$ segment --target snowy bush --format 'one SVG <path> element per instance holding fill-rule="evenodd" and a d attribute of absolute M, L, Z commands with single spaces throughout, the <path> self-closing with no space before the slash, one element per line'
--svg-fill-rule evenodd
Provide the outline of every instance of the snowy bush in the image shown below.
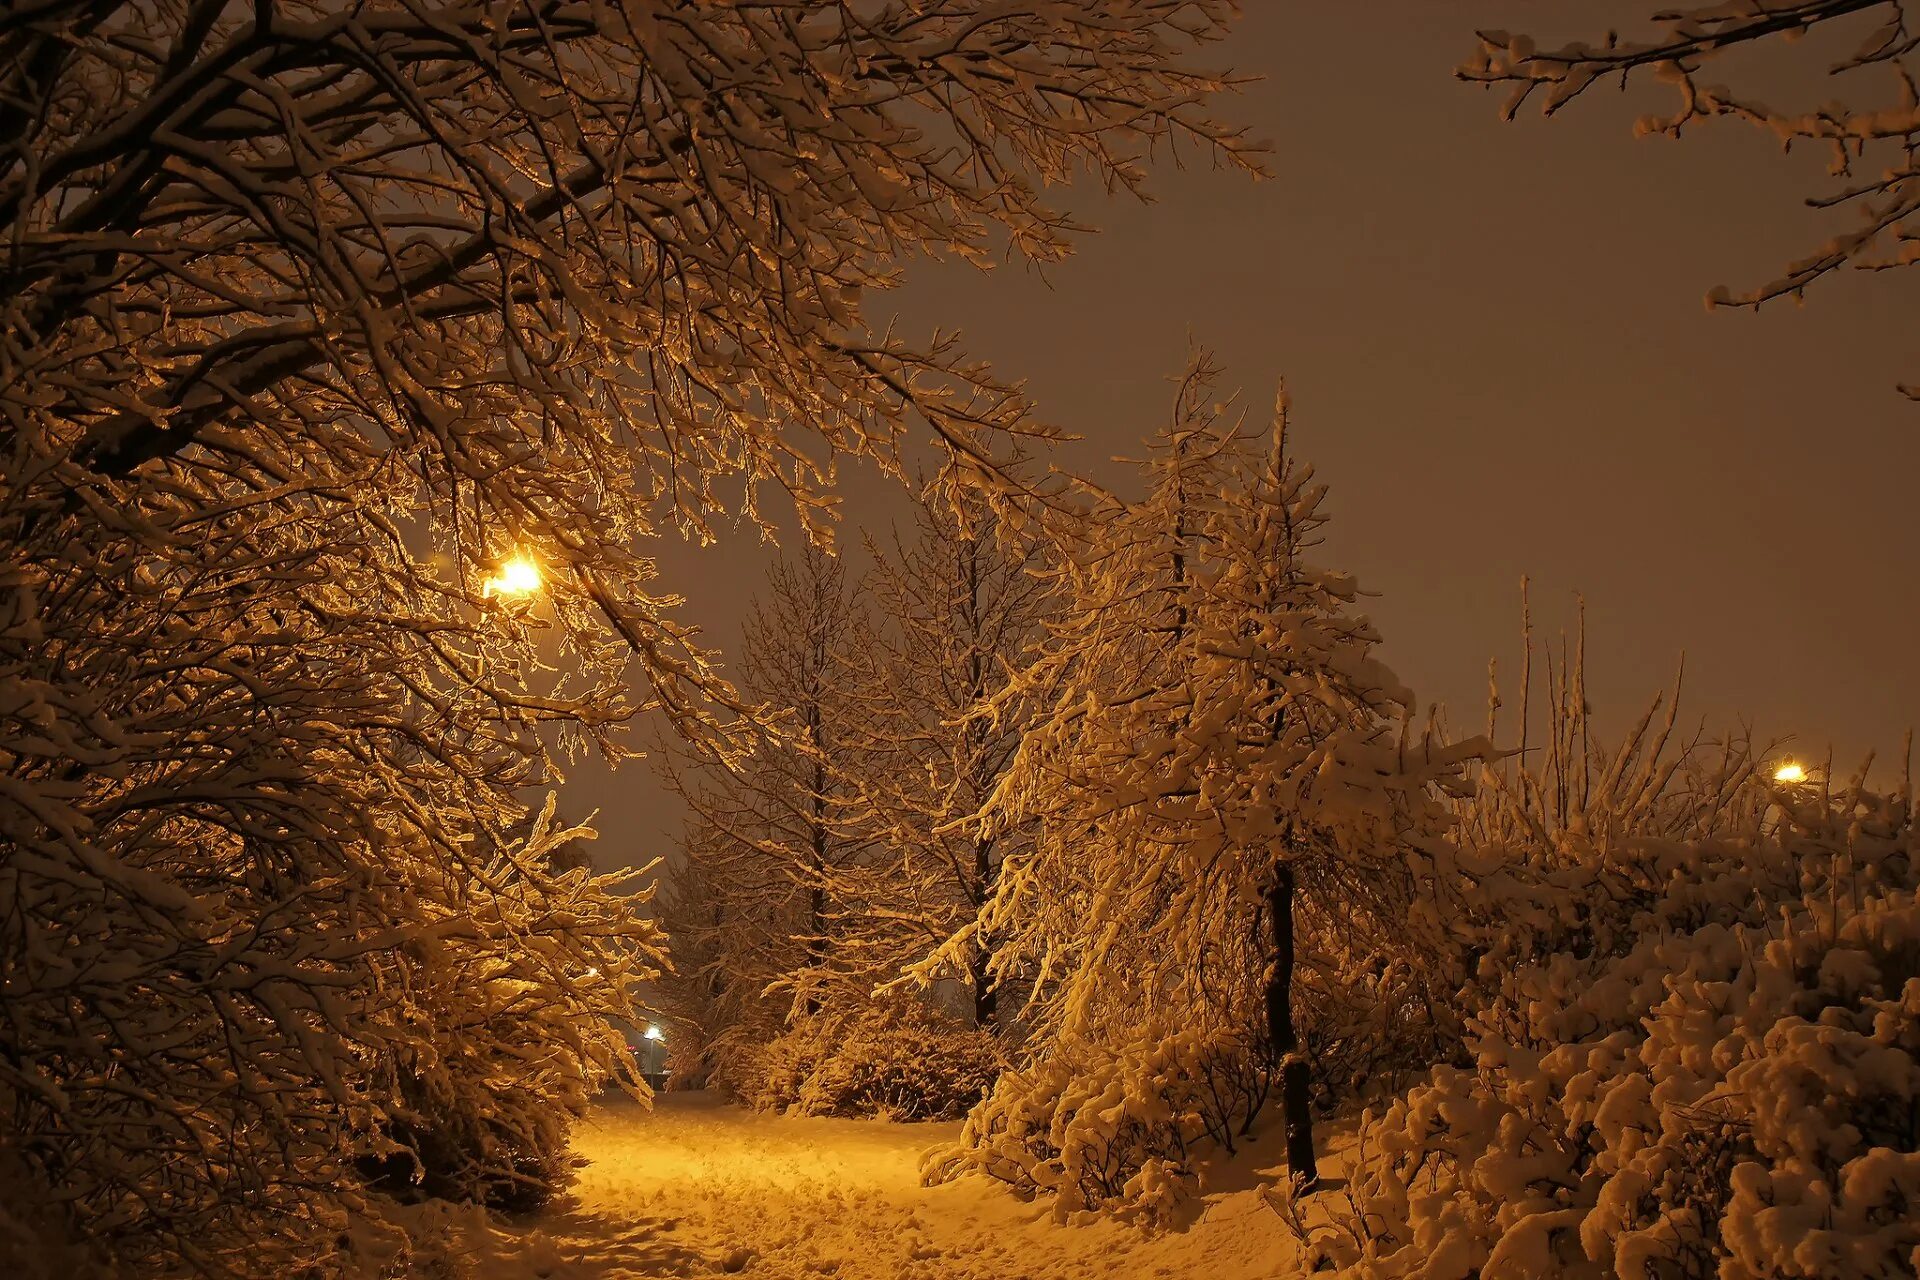
<path fill-rule="evenodd" d="M 916 1001 L 899 1001 L 837 1014 L 824 1012 L 797 1017 L 795 1024 L 749 1059 L 754 1066 L 743 1096 L 754 1105 L 803 1115 L 883 1117 L 901 1122 L 960 1118 L 987 1094 L 1002 1066 L 1001 1049 L 992 1032 L 962 1024 Z"/>
<path fill-rule="evenodd" d="M 1310 916 L 1303 929 L 1311 963 L 1303 965 L 1296 981 L 1296 1017 L 1300 1035 L 1299 1055 L 1311 1066 L 1316 1110 L 1327 1113 L 1400 1088 L 1454 1051 L 1461 1035 L 1456 985 L 1449 982 L 1453 966 L 1436 962 L 1431 947 L 1404 936 L 1393 936 L 1381 921 L 1369 921 L 1365 930 L 1346 930 Z"/>
<path fill-rule="evenodd" d="M 1199 1158 L 1208 1151 L 1232 1152 L 1268 1099 L 1270 1078 L 1264 1046 L 1246 1035 L 1156 1028 L 1118 1045 L 1066 1040 L 1034 1065 L 1004 1074 L 986 1100 L 970 1114 L 958 1144 L 929 1153 L 922 1169 L 928 1182 L 939 1182 L 977 1171 L 1009 1183 L 1024 1193 L 1050 1195 L 1056 1218 L 1083 1209 L 1108 1207 L 1151 1220 L 1160 1219 L 1196 1185 Z"/>
<path fill-rule="evenodd" d="M 1920 1264 L 1920 911 L 1910 802 L 1854 790 L 1832 799 L 1796 790 L 1773 792 L 1774 813 L 1739 830 L 1691 840 L 1629 839 L 1536 881 L 1534 897 L 1558 922 L 1521 915 L 1518 949 L 1483 970 L 1486 1003 L 1469 1028 L 1470 1066 L 1447 1066 L 1364 1123 L 1353 1178 L 1340 1200 L 1296 1213 L 1325 1261 L 1351 1277 L 1494 1280 L 1555 1275 L 1762 1278 L 1912 1275 Z M 1741 802 L 1723 813 L 1755 815 L 1760 805 Z M 1745 802 L 1768 793 L 1748 776 Z"/>

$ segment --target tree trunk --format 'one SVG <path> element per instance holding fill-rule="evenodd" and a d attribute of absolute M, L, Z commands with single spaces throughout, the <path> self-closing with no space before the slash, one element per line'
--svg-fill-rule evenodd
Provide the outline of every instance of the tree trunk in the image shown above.
<path fill-rule="evenodd" d="M 987 970 L 988 954 L 983 950 L 976 958 L 972 977 L 974 993 L 974 1020 L 977 1028 L 992 1031 L 996 1029 L 998 997 L 997 987 Z"/>
<path fill-rule="evenodd" d="M 825 879 L 829 833 L 826 821 L 828 775 L 823 755 L 822 730 L 823 716 L 819 702 L 809 704 L 807 715 L 809 742 L 815 753 L 812 770 L 810 841 L 814 881 L 809 898 L 810 934 L 807 950 L 809 965 L 809 995 L 804 1005 L 808 1016 L 818 1014 L 822 1003 L 812 992 L 817 991 L 823 975 L 827 950 L 824 919 L 827 906 Z M 815 660 L 824 665 L 824 651 Z"/>
<path fill-rule="evenodd" d="M 1275 950 L 1265 995 L 1270 1043 L 1276 1061 L 1280 1064 L 1283 1112 L 1287 1130 L 1287 1157 L 1292 1180 L 1297 1190 L 1309 1191 L 1317 1184 L 1310 1103 L 1310 1078 L 1308 1064 L 1298 1054 L 1298 1039 L 1294 1024 L 1291 989 L 1295 959 L 1294 901 L 1295 873 L 1292 865 L 1282 864 L 1266 900 Z"/>
<path fill-rule="evenodd" d="M 824 931 L 824 916 L 826 908 L 826 893 L 824 887 L 816 884 L 811 891 L 809 901 L 810 931 L 807 945 L 808 967 L 808 994 L 804 1002 L 805 1013 L 810 1017 L 820 1012 L 821 1004 L 817 992 L 826 956 L 826 941 Z"/>
<path fill-rule="evenodd" d="M 975 938 L 970 976 L 974 1001 L 974 1020 L 977 1028 L 996 1031 L 998 996 L 997 986 L 988 970 L 993 951 L 985 936 Z M 974 904 L 976 917 L 982 905 L 991 897 L 995 870 L 992 859 L 994 841 L 990 839 L 976 839 L 974 851 L 974 872 L 977 900 Z"/>

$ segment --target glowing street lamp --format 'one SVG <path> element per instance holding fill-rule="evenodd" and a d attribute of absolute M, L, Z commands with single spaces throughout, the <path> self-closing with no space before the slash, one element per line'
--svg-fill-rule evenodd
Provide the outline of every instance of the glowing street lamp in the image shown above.
<path fill-rule="evenodd" d="M 1795 785 L 1805 782 L 1808 776 L 1806 769 L 1789 758 L 1776 768 L 1773 775 L 1774 781 L 1786 785 Z"/>
<path fill-rule="evenodd" d="M 668 1051 L 664 1042 L 664 1032 L 658 1024 L 649 1024 L 644 1028 L 641 1044 L 630 1046 L 641 1074 L 649 1086 L 656 1090 L 665 1089 L 668 1081 L 667 1065 Z"/>
<path fill-rule="evenodd" d="M 484 594 L 491 596 L 526 596 L 538 591 L 543 586 L 543 577 L 538 563 L 524 555 L 515 555 L 502 562 L 494 576 L 486 580 L 483 586 Z"/>

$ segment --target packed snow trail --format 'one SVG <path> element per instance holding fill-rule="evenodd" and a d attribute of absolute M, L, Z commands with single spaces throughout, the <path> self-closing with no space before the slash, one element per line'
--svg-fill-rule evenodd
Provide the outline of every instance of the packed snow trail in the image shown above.
<path fill-rule="evenodd" d="M 1239 1280 L 1296 1274 L 1292 1242 L 1279 1218 L 1253 1187 L 1274 1176 L 1264 1148 L 1222 1169 L 1239 1180 L 1193 1203 L 1173 1230 L 1155 1234 L 1112 1220 L 1057 1225 L 1044 1205 L 1022 1202 L 1000 1185 L 976 1178 L 924 1189 L 917 1174 L 921 1152 L 958 1134 L 958 1126 L 771 1117 L 738 1109 L 705 1094 L 667 1094 L 652 1111 L 622 1099 L 597 1108 L 576 1130 L 575 1149 L 584 1162 L 568 1199 L 516 1228 L 492 1227 L 484 1240 L 470 1238 L 466 1261 L 482 1280 L 593 1280 L 740 1275 L 773 1280 L 1091 1280 L 1112 1275 Z"/>

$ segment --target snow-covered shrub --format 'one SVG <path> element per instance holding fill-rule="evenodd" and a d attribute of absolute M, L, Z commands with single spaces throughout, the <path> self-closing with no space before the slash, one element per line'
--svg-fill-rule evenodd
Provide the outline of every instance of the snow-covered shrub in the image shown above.
<path fill-rule="evenodd" d="M 1311 1066 L 1315 1109 L 1326 1113 L 1400 1088 L 1454 1051 L 1460 1036 L 1456 983 L 1449 982 L 1453 966 L 1437 962 L 1422 938 L 1391 935 L 1379 921 L 1357 935 L 1309 915 L 1303 934 L 1312 963 L 1303 965 L 1296 979 L 1295 1013 L 1300 1035 L 1299 1055 Z"/>
<path fill-rule="evenodd" d="M 1002 1050 L 992 1032 L 963 1024 L 919 1002 L 900 1000 L 840 1013 L 824 1012 L 796 1017 L 795 1024 L 752 1056 L 753 1073 L 743 1096 L 754 1105 L 804 1115 L 877 1116 L 899 1121 L 958 1119 L 985 1096 L 1002 1068 Z"/>
<path fill-rule="evenodd" d="M 635 1016 L 620 993 L 652 973 L 653 954 L 632 949 L 632 938 L 654 938 L 651 924 L 639 918 L 647 897 L 612 892 L 634 875 L 594 877 L 581 867 L 555 871 L 552 851 L 578 845 L 591 832 L 556 825 L 551 803 L 533 819 L 515 859 L 495 862 L 489 906 L 503 920 L 521 919 L 528 935 L 502 937 L 512 948 L 417 941 L 402 950 L 411 998 L 398 1010 L 412 1025 L 436 1028 L 431 1036 L 393 1037 L 376 1070 L 381 1119 L 369 1153 L 379 1159 L 383 1189 L 512 1209 L 531 1208 L 565 1183 L 571 1166 L 566 1142 L 573 1123 L 607 1081 L 633 1079 L 624 1040 L 609 1015 Z"/>
<path fill-rule="evenodd" d="M 932 1184 L 978 1170 L 1028 1194 L 1049 1194 L 1057 1218 L 1082 1209 L 1109 1207 L 1149 1219 L 1161 1218 L 1196 1185 L 1199 1157 L 1212 1149 L 1231 1153 L 1268 1099 L 1271 1078 L 1264 1045 L 1241 1033 L 1208 1033 L 1159 1027 L 1120 1044 L 1064 1040 L 1038 1063 L 1003 1074 L 990 1095 L 969 1116 L 958 1144 L 928 1153 L 922 1175 Z"/>
<path fill-rule="evenodd" d="M 1834 1276 L 1911 1276 L 1920 1265 L 1920 904 L 1910 801 L 1854 790 L 1832 799 L 1795 790 L 1771 792 L 1775 811 L 1741 830 L 1693 840 L 1629 840 L 1535 887 L 1535 901 L 1555 906 L 1558 923 L 1536 919 L 1518 929 L 1521 950 L 1485 971 L 1487 1002 L 1469 1026 L 1470 1067 L 1444 1067 L 1365 1123 L 1350 1185 L 1339 1199 L 1300 1213 L 1323 1258 L 1351 1277 L 1496 1280 L 1556 1275 L 1764 1280 Z M 1757 802 L 1724 811 L 1756 814 Z"/>
<path fill-rule="evenodd" d="M 1513 729 L 1522 763 L 1515 770 L 1511 757 L 1483 768 L 1477 788 L 1453 800 L 1455 826 L 1443 858 L 1431 868 L 1431 886 L 1421 910 L 1441 915 L 1462 950 L 1460 980 L 1484 990 L 1515 965 L 1556 951 L 1617 952 L 1641 936 L 1650 910 L 1682 924 L 1688 904 L 1706 912 L 1741 889 L 1718 882 L 1730 875 L 1752 881 L 1754 890 L 1780 899 L 1797 891 L 1797 871 L 1777 846 L 1759 840 L 1778 799 L 1762 778 L 1765 753 L 1748 736 L 1709 741 L 1678 737 L 1681 685 L 1654 699 L 1617 743 L 1602 742 L 1586 695 L 1584 624 L 1575 657 L 1543 644 L 1536 649 L 1546 668 L 1545 743 L 1529 709 L 1535 643 L 1528 623 L 1519 723 Z M 1494 689 L 1490 736 L 1498 734 L 1499 691 Z M 1725 857 L 1724 847 L 1737 842 L 1751 852 Z M 1810 821 L 1826 821 L 1809 807 Z"/>
<path fill-rule="evenodd" d="M 521 1017 L 491 1028 L 489 1041 L 450 1041 L 443 1050 L 426 1052 L 409 1045 L 389 1068 L 394 1084 L 386 1112 L 358 1166 L 374 1189 L 405 1202 L 423 1198 L 468 1201 L 517 1212 L 536 1207 L 565 1183 L 571 1166 L 567 1143 L 573 1121 L 585 1111 L 589 1093 L 587 1076 L 539 1070 L 539 1058 L 552 1054 L 532 1041 L 546 1030 L 538 1020 Z M 513 1048 L 502 1054 L 502 1040 Z"/>

